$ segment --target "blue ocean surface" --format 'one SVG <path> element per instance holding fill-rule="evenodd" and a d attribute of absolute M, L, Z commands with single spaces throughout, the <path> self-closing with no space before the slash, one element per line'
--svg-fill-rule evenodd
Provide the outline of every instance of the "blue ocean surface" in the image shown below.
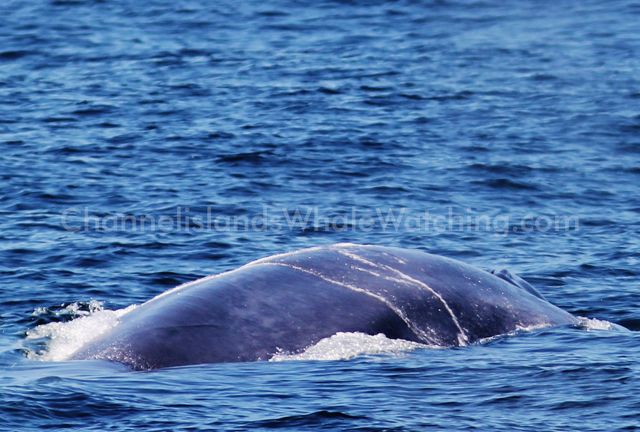
<path fill-rule="evenodd" d="M 631 0 L 485 1 L 383 1 L 3 0 L 0 11 L 0 430 L 62 429 L 113 430 L 259 430 L 420 431 L 429 430 L 554 431 L 640 431 L 640 3 Z M 551 302 L 584 319 L 582 326 L 530 329 L 457 349 L 426 349 L 375 336 L 339 335 L 296 356 L 285 353 L 275 361 L 197 365 L 139 372 L 108 362 L 66 360 L 86 339 L 114 325 L 121 310 L 185 282 L 230 269 L 271 254 L 340 241 L 412 248 L 456 258 L 485 269 L 508 268 L 530 282 Z"/>

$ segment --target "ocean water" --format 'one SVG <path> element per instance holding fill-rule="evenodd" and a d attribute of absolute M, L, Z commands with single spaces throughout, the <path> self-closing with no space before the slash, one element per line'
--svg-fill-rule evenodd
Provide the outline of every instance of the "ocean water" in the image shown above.
<path fill-rule="evenodd" d="M 0 12 L 0 430 L 76 428 L 94 430 L 339 430 L 343 431 L 466 430 L 632 431 L 640 429 L 640 54 L 640 3 L 631 0 L 539 1 L 361 1 L 47 0 L 4 0 Z M 279 252 L 338 241 L 415 248 L 459 259 L 483 268 L 509 268 L 536 286 L 549 301 L 584 319 L 581 327 L 532 329 L 457 349 L 430 349 L 378 336 L 339 334 L 295 355 L 283 353 L 270 362 L 199 365 L 136 373 L 114 363 L 65 360 L 88 336 L 117 322 L 118 310 L 137 304 L 176 285 Z"/>

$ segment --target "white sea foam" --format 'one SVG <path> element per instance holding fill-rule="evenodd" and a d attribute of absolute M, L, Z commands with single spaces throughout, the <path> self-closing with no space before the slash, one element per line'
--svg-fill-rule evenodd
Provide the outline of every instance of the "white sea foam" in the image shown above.
<path fill-rule="evenodd" d="M 40 325 L 27 332 L 27 339 L 33 341 L 46 341 L 46 348 L 41 351 L 29 351 L 28 355 L 30 359 L 46 361 L 63 361 L 68 359 L 83 346 L 117 325 L 121 317 L 138 306 L 132 305 L 126 308 L 118 310 L 103 309 L 101 302 L 89 303 L 89 311 L 80 311 L 78 303 L 71 304 L 55 315 L 71 314 L 80 315 L 79 317 L 67 322 L 56 322 Z M 34 314 L 38 315 L 44 312 L 40 309 L 35 309 Z"/>
<path fill-rule="evenodd" d="M 420 348 L 430 348 L 430 346 L 405 340 L 395 339 L 389 339 L 382 334 L 378 334 L 374 336 L 357 332 L 353 333 L 339 332 L 332 336 L 321 340 L 308 348 L 303 353 L 295 354 L 279 353 L 273 356 L 269 361 L 308 360 L 345 360 L 364 355 L 391 354 L 399 354 L 411 351 Z"/>
<path fill-rule="evenodd" d="M 604 320 L 595 319 L 595 318 L 578 317 L 578 326 L 586 330 L 616 331 L 629 331 L 629 330 L 617 324 Z"/>

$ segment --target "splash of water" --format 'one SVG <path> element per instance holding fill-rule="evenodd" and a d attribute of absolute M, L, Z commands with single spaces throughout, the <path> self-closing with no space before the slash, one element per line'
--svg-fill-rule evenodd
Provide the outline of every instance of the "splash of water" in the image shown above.
<path fill-rule="evenodd" d="M 393 354 L 400 354 L 412 351 L 421 348 L 432 348 L 431 346 L 405 340 L 397 339 L 389 339 L 384 334 L 370 335 L 358 332 L 351 333 L 343 332 L 339 332 L 332 336 L 321 340 L 308 348 L 304 352 L 296 354 L 280 353 L 273 356 L 269 361 L 306 360 L 345 360 L 364 355 Z"/>
<path fill-rule="evenodd" d="M 34 360 L 51 361 L 63 361 L 68 359 L 83 346 L 111 329 L 118 324 L 123 315 L 135 309 L 138 305 L 131 305 L 125 308 L 117 310 L 104 309 L 101 302 L 90 303 L 90 310 L 81 310 L 80 303 L 73 303 L 62 309 L 62 314 L 76 316 L 76 318 L 66 322 L 52 322 L 35 327 L 27 332 L 26 339 L 33 342 L 44 342 L 45 349 L 27 349 L 27 357 Z M 44 310 L 36 309 L 34 315 L 43 314 Z"/>
<path fill-rule="evenodd" d="M 578 317 L 578 327 L 588 331 L 590 330 L 611 331 L 625 331 L 623 332 L 630 331 L 624 327 L 614 323 L 605 320 L 601 320 L 594 318 Z"/>

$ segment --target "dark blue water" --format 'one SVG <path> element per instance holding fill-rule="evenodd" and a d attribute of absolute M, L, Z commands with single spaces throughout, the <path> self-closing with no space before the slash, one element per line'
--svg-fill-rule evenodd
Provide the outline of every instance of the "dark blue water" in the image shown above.
<path fill-rule="evenodd" d="M 315 430 L 640 430 L 640 297 L 640 4 L 634 1 L 500 1 L 363 2 L 104 0 L 8 0 L 0 8 L 0 430 L 73 427 L 100 430 L 254 429 Z M 44 341 L 25 336 L 98 309 L 115 310 L 141 302 L 177 284 L 234 267 L 259 257 L 296 248 L 340 241 L 402 246 L 442 254 L 486 268 L 508 267 L 534 284 L 549 300 L 574 314 L 622 325 L 632 331 L 611 330 L 607 324 L 534 331 L 460 349 L 364 354 L 351 359 L 268 362 L 194 366 L 142 373 L 101 362 L 53 362 Z M 62 336 L 70 324 L 61 324 L 51 335 Z M 58 339 L 58 350 L 79 341 Z"/>

